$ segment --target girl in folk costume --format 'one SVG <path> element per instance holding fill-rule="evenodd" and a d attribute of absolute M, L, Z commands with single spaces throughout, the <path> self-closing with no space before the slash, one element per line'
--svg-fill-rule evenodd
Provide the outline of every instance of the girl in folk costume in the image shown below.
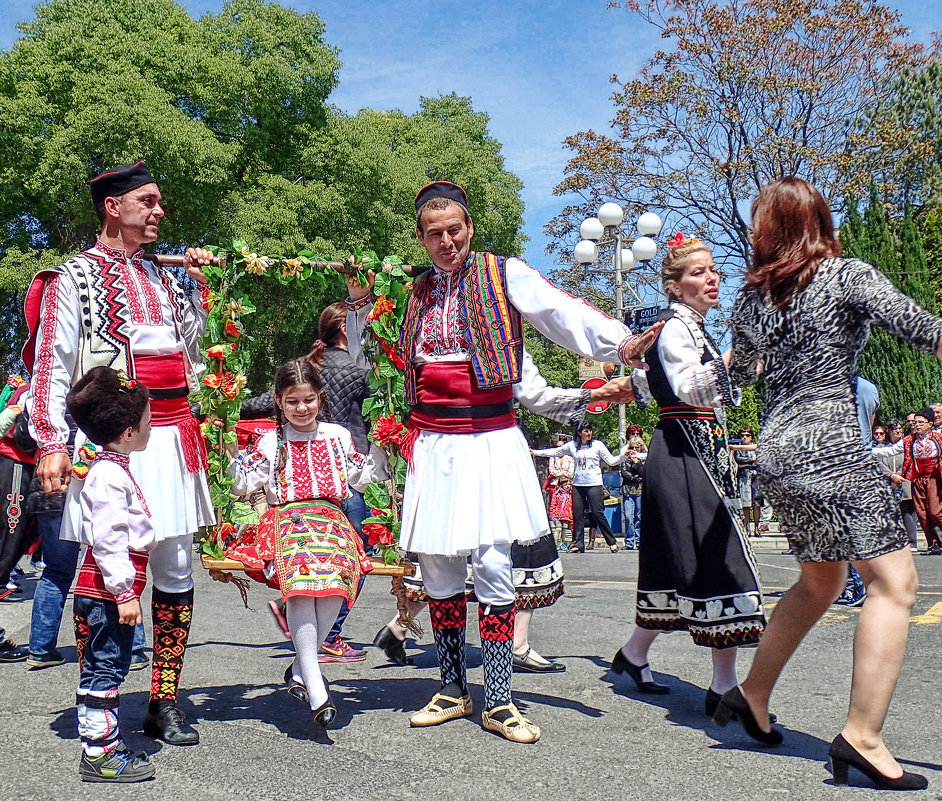
<path fill-rule="evenodd" d="M 627 643 L 615 654 L 611 670 L 629 675 L 642 693 L 667 693 L 669 688 L 653 681 L 646 657 L 659 631 L 688 630 L 696 644 L 712 648 L 713 676 L 705 698 L 705 713 L 712 715 L 722 693 L 735 686 L 737 646 L 757 644 L 765 625 L 757 570 L 738 508 L 724 428 L 725 408 L 735 402 L 723 355 L 704 328 L 704 317 L 719 301 L 719 278 L 710 251 L 703 242 L 678 235 L 671 241 L 662 266 L 662 282 L 671 304 L 660 318 L 666 322 L 647 358 L 649 372 L 634 371 L 638 391 L 644 382 L 660 408 L 660 420 L 651 440 L 643 489 L 636 627 Z"/>
<path fill-rule="evenodd" d="M 80 451 L 91 463 L 86 472 L 81 465 L 75 468 L 81 513 L 80 541 L 86 546 L 74 592 L 73 613 L 81 678 L 76 696 L 79 736 L 84 750 L 78 768 L 82 782 L 138 782 L 154 777 L 155 770 L 145 754 L 130 753 L 121 740 L 117 712 L 120 702 L 119 687 L 130 669 L 135 627 L 141 623 L 140 597 L 145 585 L 148 553 L 157 543 L 147 503 L 130 470 L 130 453 L 145 450 L 149 439 L 151 414 L 148 388 L 109 367 L 96 366 L 79 379 L 68 394 L 66 404 L 75 421 L 91 442 L 103 448 L 98 451 L 86 444 Z"/>
<path fill-rule="evenodd" d="M 372 568 L 363 551 L 362 541 L 340 508 L 352 485 L 362 490 L 375 478 L 373 462 L 357 452 L 349 432 L 341 426 L 318 420 L 324 408 L 322 379 L 316 369 L 303 358 L 282 366 L 274 377 L 277 429 L 262 436 L 253 451 L 236 459 L 230 467 L 237 493 L 247 494 L 264 487 L 271 507 L 261 519 L 255 540 L 239 540 L 227 550 L 227 555 L 263 570 L 266 578 L 280 589 L 286 605 L 286 615 L 297 657 L 284 676 L 290 693 L 310 706 L 315 723 L 327 728 L 338 713 L 319 668 L 318 649 L 336 619 L 345 599 L 351 607 L 355 600 L 360 577 Z"/>
<path fill-rule="evenodd" d="M 566 528 L 572 533 L 573 514 L 572 507 L 572 483 L 575 470 L 575 460 L 568 453 L 558 457 L 552 457 L 549 461 L 547 478 L 544 487 L 549 493 L 549 517 L 551 528 L 555 529 L 555 536 L 558 547 L 562 550 L 568 549 L 565 543 Z M 557 446 L 564 445 L 568 438 L 565 434 L 557 434 Z"/>

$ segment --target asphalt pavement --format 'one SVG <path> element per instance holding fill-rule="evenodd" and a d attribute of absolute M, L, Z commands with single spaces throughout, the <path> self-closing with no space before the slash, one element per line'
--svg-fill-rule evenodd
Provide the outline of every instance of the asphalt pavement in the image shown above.
<path fill-rule="evenodd" d="M 834 799 L 878 797 L 861 776 L 851 773 L 862 788 L 835 788 L 826 769 L 827 744 L 840 730 L 847 708 L 853 630 L 859 609 L 834 606 L 810 634 L 784 673 L 772 703 L 786 734 L 784 745 L 770 750 L 752 743 L 734 723 L 720 730 L 703 715 L 703 699 L 710 672 L 709 651 L 694 646 L 685 632 L 661 636 L 650 653 L 657 679 L 671 686 L 668 696 L 640 696 L 630 681 L 607 671 L 614 651 L 628 638 L 633 618 L 637 553 L 598 551 L 563 557 L 567 578 L 565 597 L 552 608 L 536 612 L 531 633 L 534 648 L 565 663 L 567 672 L 553 675 L 514 674 L 515 699 L 544 730 L 536 745 L 513 744 L 479 728 L 482 671 L 475 609 L 469 609 L 468 665 L 476 711 L 474 717 L 426 729 L 409 729 L 407 714 L 423 705 L 437 688 L 437 668 L 427 613 L 420 619 L 426 634 L 408 647 L 416 666 L 393 667 L 372 647 L 365 662 L 323 666 L 340 709 L 339 720 L 327 734 L 315 727 L 305 710 L 279 684 L 293 653 L 267 612 L 271 591 L 255 583 L 250 590 L 251 611 L 243 608 L 234 587 L 214 582 L 197 567 L 196 611 L 182 683 L 181 705 L 199 729 L 202 744 L 182 749 L 144 738 L 139 726 L 147 701 L 149 670 L 132 672 L 122 688 L 122 729 L 130 747 L 147 751 L 158 768 L 155 780 L 139 785 L 87 785 L 77 779 L 80 748 L 75 729 L 74 696 L 77 674 L 70 616 L 65 619 L 59 642 L 69 661 L 61 667 L 29 672 L 22 663 L 0 665 L 0 800 L 94 799 L 347 801 L 393 799 L 438 801 L 492 799 L 642 799 Z M 920 585 L 904 668 L 886 726 L 886 739 L 906 768 L 928 774 L 931 787 L 918 797 L 942 800 L 942 756 L 938 739 L 942 677 L 942 557 L 918 555 Z M 369 578 L 343 633 L 354 643 L 368 643 L 395 610 L 387 578 Z M 774 538 L 756 542 L 768 608 L 797 577 L 797 565 Z M 34 577 L 27 577 L 21 603 L 0 603 L 0 622 L 17 642 L 27 640 Z M 753 651 L 741 652 L 740 675 L 744 675 Z"/>

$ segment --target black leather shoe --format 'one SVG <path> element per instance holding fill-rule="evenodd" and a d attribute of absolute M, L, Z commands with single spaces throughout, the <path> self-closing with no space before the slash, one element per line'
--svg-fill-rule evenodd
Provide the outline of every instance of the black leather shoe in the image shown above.
<path fill-rule="evenodd" d="M 406 653 L 403 641 L 399 640 L 393 633 L 388 626 L 384 626 L 375 636 L 372 644 L 382 650 L 390 661 L 399 666 L 413 665 L 413 661 Z"/>
<path fill-rule="evenodd" d="M 524 655 L 512 654 L 512 661 L 513 669 L 526 672 L 543 673 L 552 673 L 563 672 L 566 670 L 566 666 L 560 663 L 549 660 L 542 662 L 532 658 L 529 647 L 527 651 Z"/>
<path fill-rule="evenodd" d="M 329 685 L 325 678 L 324 683 L 327 690 L 327 698 L 323 704 L 316 709 L 312 710 L 312 717 L 315 723 L 324 728 L 329 728 L 337 716 L 338 711 L 332 700 L 329 690 Z"/>
<path fill-rule="evenodd" d="M 781 744 L 783 740 L 783 735 L 781 731 L 773 727 L 768 733 L 761 729 L 738 686 L 722 694 L 712 721 L 717 725 L 723 727 L 734 717 L 739 721 L 748 735 L 753 739 L 765 745 L 776 746 Z"/>
<path fill-rule="evenodd" d="M 184 714 L 173 701 L 166 699 L 158 699 L 149 703 L 148 711 L 145 715 L 143 722 L 143 733 L 147 736 L 160 740 L 173 745 L 193 745 L 199 743 L 199 733 L 188 723 Z"/>
<path fill-rule="evenodd" d="M 309 706 L 309 698 L 307 690 L 303 683 L 295 680 L 293 676 L 293 663 L 286 668 L 284 675 L 284 683 L 286 684 L 288 693 L 293 697 L 300 701 L 307 706 Z"/>
<path fill-rule="evenodd" d="M 635 665 L 628 660 L 619 649 L 616 653 L 611 664 L 611 670 L 618 674 L 626 673 L 632 678 L 640 692 L 648 694 L 666 694 L 670 691 L 668 686 L 652 681 L 644 681 L 642 677 L 642 671 L 650 665 L 647 664 L 640 666 Z"/>
<path fill-rule="evenodd" d="M 871 780 L 877 789 L 898 790 L 918 790 L 925 789 L 928 785 L 928 781 L 923 775 L 904 771 L 900 777 L 890 778 L 883 774 L 865 758 L 839 734 L 830 745 L 829 752 L 834 783 L 840 785 L 848 785 L 848 767 L 852 766 Z"/>

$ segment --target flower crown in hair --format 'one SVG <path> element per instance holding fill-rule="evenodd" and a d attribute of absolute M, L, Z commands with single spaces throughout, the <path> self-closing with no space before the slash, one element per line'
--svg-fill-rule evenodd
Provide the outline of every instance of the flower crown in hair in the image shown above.
<path fill-rule="evenodd" d="M 671 249 L 678 247 L 684 244 L 688 241 L 681 232 L 677 232 L 672 239 L 667 242 L 666 246 Z"/>
<path fill-rule="evenodd" d="M 116 372 L 119 383 L 119 392 L 126 393 L 131 391 L 137 388 L 139 384 L 137 380 L 129 378 L 125 371 L 121 370 L 117 370 Z"/>

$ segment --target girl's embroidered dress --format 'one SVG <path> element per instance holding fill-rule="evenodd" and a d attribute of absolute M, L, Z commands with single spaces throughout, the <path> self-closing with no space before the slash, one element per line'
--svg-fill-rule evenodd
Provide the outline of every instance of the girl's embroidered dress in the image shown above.
<path fill-rule="evenodd" d="M 348 430 L 335 424 L 320 422 L 313 432 L 296 431 L 288 422 L 281 432 L 271 431 L 262 436 L 253 449 L 233 462 L 230 471 L 234 478 L 236 492 L 245 495 L 261 488 L 265 489 L 271 507 L 262 517 L 256 531 L 250 530 L 227 549 L 227 555 L 263 572 L 269 583 L 279 588 L 284 599 L 297 595 L 320 596 L 341 595 L 354 604 L 361 575 L 370 571 L 371 565 L 364 552 L 362 540 L 340 508 L 352 485 L 361 491 L 372 481 L 385 479 L 372 459 L 357 452 Z"/>

